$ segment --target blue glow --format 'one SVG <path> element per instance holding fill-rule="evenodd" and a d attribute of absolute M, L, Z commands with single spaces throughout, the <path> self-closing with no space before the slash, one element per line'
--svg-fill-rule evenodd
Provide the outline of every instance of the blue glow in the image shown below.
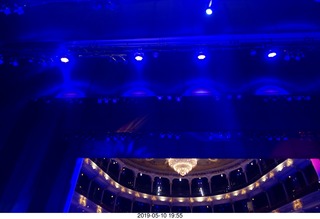
<path fill-rule="evenodd" d="M 131 87 L 134 87 L 130 89 L 130 87 L 125 93 L 124 91 L 123 96 L 128 97 L 140 97 L 155 96 L 155 93 L 148 89 L 144 87 L 135 85 L 134 83 Z"/>
<path fill-rule="evenodd" d="M 140 55 L 135 55 L 135 60 L 138 61 L 142 61 L 143 59 L 144 58 Z"/>
<path fill-rule="evenodd" d="M 197 90 L 193 90 L 192 93 L 194 95 L 200 96 L 203 95 L 209 95 L 212 93 L 208 90 L 204 89 L 195 89 Z"/>
<path fill-rule="evenodd" d="M 211 8 L 207 8 L 206 11 L 207 16 L 208 15 L 212 15 L 213 12 Z"/>
<path fill-rule="evenodd" d="M 198 57 L 199 60 L 203 60 L 207 57 L 203 54 L 199 54 Z"/>
<path fill-rule="evenodd" d="M 65 90 L 61 92 L 56 95 L 56 98 L 63 98 L 70 99 L 77 98 L 81 98 L 85 97 L 85 94 L 82 92 L 78 90 Z"/>
<path fill-rule="evenodd" d="M 83 158 L 77 158 L 77 159 L 72 176 L 70 183 L 70 186 L 66 202 L 65 203 L 63 212 L 69 212 L 69 210 L 71 203 L 72 199 L 76 186 L 78 178 L 80 174 L 81 169 L 83 160 Z"/>
<path fill-rule="evenodd" d="M 63 57 L 59 60 L 64 63 L 68 63 L 69 61 L 70 60 L 66 57 Z"/>
<path fill-rule="evenodd" d="M 288 91 L 280 87 L 276 86 L 264 86 L 260 88 L 256 91 L 256 93 L 254 94 L 259 95 L 264 95 L 268 96 L 275 95 L 288 95 L 289 93 Z"/>
<path fill-rule="evenodd" d="M 16 60 L 15 60 L 11 62 L 11 65 L 15 67 L 18 67 L 19 65 L 18 61 Z"/>
<path fill-rule="evenodd" d="M 10 8 L 6 7 L 3 11 L 5 15 L 10 15 L 11 13 L 11 12 Z"/>
<path fill-rule="evenodd" d="M 269 52 L 268 55 L 269 58 L 273 58 L 277 56 L 277 53 L 275 52 Z"/>

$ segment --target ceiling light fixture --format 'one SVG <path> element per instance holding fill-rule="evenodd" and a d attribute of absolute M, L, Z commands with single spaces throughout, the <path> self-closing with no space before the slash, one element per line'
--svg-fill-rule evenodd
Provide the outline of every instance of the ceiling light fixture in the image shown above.
<path fill-rule="evenodd" d="M 167 158 L 168 165 L 178 173 L 182 176 L 184 176 L 190 172 L 195 166 L 196 168 L 197 162 L 199 160 L 195 159 L 177 159 L 169 158 L 168 160 Z"/>

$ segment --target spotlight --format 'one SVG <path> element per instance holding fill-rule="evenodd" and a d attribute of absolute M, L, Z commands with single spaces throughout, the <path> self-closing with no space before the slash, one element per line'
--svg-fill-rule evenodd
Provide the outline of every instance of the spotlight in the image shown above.
<path fill-rule="evenodd" d="M 133 56 L 135 56 L 135 60 L 138 61 L 142 61 L 143 59 L 143 54 L 141 53 L 137 53 Z"/>
<path fill-rule="evenodd" d="M 211 8 L 207 8 L 206 11 L 207 16 L 208 15 L 212 15 L 213 12 Z"/>
<path fill-rule="evenodd" d="M 206 10 L 206 14 L 208 15 L 212 15 L 213 12 L 211 8 L 212 4 L 212 0 L 210 0 L 208 7 Z"/>
<path fill-rule="evenodd" d="M 268 54 L 268 58 L 273 58 L 277 56 L 277 53 L 273 51 L 270 51 Z"/>
<path fill-rule="evenodd" d="M 200 60 L 203 60 L 207 57 L 202 53 L 201 52 L 198 56 L 199 61 Z"/>
<path fill-rule="evenodd" d="M 2 56 L 0 54 L 0 65 L 4 64 L 4 61 Z"/>
<path fill-rule="evenodd" d="M 63 57 L 59 60 L 64 63 L 68 63 L 69 61 L 70 60 L 66 57 Z"/>

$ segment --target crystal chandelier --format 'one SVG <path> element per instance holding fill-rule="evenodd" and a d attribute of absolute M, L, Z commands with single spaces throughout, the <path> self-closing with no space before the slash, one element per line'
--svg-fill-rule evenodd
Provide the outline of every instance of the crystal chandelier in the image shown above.
<path fill-rule="evenodd" d="M 184 176 L 190 172 L 197 164 L 197 159 L 175 159 L 169 158 L 168 160 L 167 158 L 168 165 L 172 168 L 178 173 L 182 176 Z"/>

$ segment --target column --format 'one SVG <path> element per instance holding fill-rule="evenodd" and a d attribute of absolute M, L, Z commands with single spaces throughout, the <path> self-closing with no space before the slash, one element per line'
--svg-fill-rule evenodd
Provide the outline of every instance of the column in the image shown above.
<path fill-rule="evenodd" d="M 116 205 L 118 196 L 116 195 L 113 208 L 113 212 L 115 212 Z"/>
<path fill-rule="evenodd" d="M 247 185 L 248 181 L 246 170 L 246 167 L 241 167 L 243 171 L 245 178 L 246 183 Z"/>
<path fill-rule="evenodd" d="M 192 181 L 189 180 L 191 179 L 187 179 L 189 184 L 189 194 L 191 197 L 192 193 L 192 186 L 191 188 Z"/>
<path fill-rule="evenodd" d="M 232 189 L 231 188 L 231 183 L 229 178 L 230 176 L 229 177 L 230 173 L 231 172 L 227 172 L 225 175 L 228 183 L 228 190 Z"/>
<path fill-rule="evenodd" d="M 105 190 L 103 190 L 101 195 L 100 204 L 102 203 Z"/>
<path fill-rule="evenodd" d="M 263 174 L 260 164 L 259 160 L 256 160 L 256 162 L 258 166 L 261 177 Z"/>
<path fill-rule="evenodd" d="M 269 194 L 265 191 L 264 191 L 266 195 L 269 207 L 270 210 L 272 206 L 271 207 L 270 197 L 269 199 Z"/>
<path fill-rule="evenodd" d="M 109 171 L 110 164 L 112 161 L 112 159 L 110 159 L 108 163 L 106 173 L 110 172 Z"/>
<path fill-rule="evenodd" d="M 131 201 L 131 205 L 130 212 L 133 212 L 133 205 L 135 201 L 135 199 L 134 197 Z"/>
<path fill-rule="evenodd" d="M 297 172 L 300 172 L 302 175 L 305 182 L 306 186 L 309 186 L 309 182 L 306 177 L 304 172 L 302 172 L 304 171 L 300 169 L 298 170 L 297 168 Z"/>
<path fill-rule="evenodd" d="M 168 179 L 170 180 L 169 184 L 170 182 L 170 196 L 172 196 L 172 179 Z"/>
<path fill-rule="evenodd" d="M 86 197 L 89 199 L 90 192 L 92 183 L 95 177 L 92 179 L 91 179 L 89 184 L 88 189 L 86 193 Z"/>
<path fill-rule="evenodd" d="M 136 180 L 138 176 L 138 175 L 136 174 L 138 174 L 140 173 L 135 174 L 137 173 L 134 172 L 134 180 L 133 187 L 135 190 L 136 186 Z"/>
<path fill-rule="evenodd" d="M 230 203 L 232 207 L 233 212 L 235 212 L 234 204 L 235 203 L 231 202 Z"/>
<path fill-rule="evenodd" d="M 282 186 L 284 190 L 287 202 L 291 201 L 290 200 L 290 199 L 287 192 L 286 188 L 283 182 L 280 182 L 280 183 Z"/>
<path fill-rule="evenodd" d="M 208 178 L 209 190 L 210 196 L 212 193 L 211 182 L 211 178 Z"/>
<path fill-rule="evenodd" d="M 113 206 L 113 212 L 115 212 L 116 208 L 117 200 L 119 196 L 120 192 L 116 193 L 118 194 L 115 194 L 116 198 L 115 196 L 114 208 Z"/>
<path fill-rule="evenodd" d="M 152 195 L 153 191 L 154 177 L 153 176 L 149 176 L 151 177 L 151 192 L 150 192 Z"/>
<path fill-rule="evenodd" d="M 120 168 L 117 182 L 120 183 L 121 174 L 123 170 L 123 167 L 121 166 L 120 165 L 119 163 L 119 170 Z"/>

